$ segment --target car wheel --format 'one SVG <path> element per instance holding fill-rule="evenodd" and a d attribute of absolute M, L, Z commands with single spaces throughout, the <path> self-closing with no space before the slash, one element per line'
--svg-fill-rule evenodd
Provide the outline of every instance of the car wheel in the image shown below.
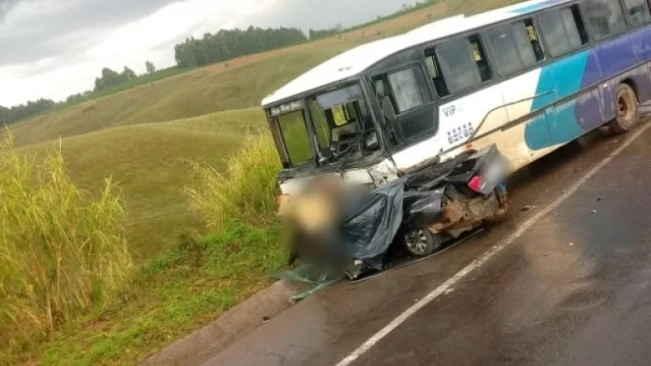
<path fill-rule="evenodd" d="M 405 248 L 409 255 L 416 257 L 422 257 L 430 255 L 436 251 L 441 249 L 442 245 L 442 240 L 440 236 L 432 234 L 428 229 L 409 229 L 404 235 Z"/>

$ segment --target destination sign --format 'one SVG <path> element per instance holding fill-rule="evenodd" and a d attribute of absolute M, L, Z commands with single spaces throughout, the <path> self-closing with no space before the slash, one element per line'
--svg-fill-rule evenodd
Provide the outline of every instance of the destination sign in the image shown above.
<path fill-rule="evenodd" d="M 304 104 L 300 101 L 292 101 L 294 102 L 284 104 L 277 107 L 271 109 L 270 112 L 272 116 L 279 116 L 279 115 L 291 112 L 302 109 Z"/>

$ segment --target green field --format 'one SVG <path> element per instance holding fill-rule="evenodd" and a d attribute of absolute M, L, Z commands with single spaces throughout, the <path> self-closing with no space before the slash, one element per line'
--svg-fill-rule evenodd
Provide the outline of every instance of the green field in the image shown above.
<path fill-rule="evenodd" d="M 91 192 L 98 189 L 98 183 L 111 175 L 126 202 L 130 228 L 129 235 L 131 250 L 136 260 L 146 259 L 173 244 L 181 233 L 191 232 L 199 229 L 198 221 L 189 210 L 187 200 L 182 191 L 191 181 L 190 162 L 208 163 L 218 168 L 223 166 L 224 158 L 241 147 L 245 135 L 261 131 L 265 126 L 264 113 L 257 107 L 216 113 L 204 116 L 168 122 L 120 126 L 63 138 L 61 143 L 69 174 L 80 187 Z M 40 156 L 59 140 L 24 146 L 20 149 L 27 154 Z M 19 142 L 21 134 L 16 134 L 16 138 Z"/>
<path fill-rule="evenodd" d="M 22 361 L 50 364 L 132 364 L 218 316 L 222 312 L 268 284 L 267 271 L 279 269 L 283 263 L 282 251 L 268 240 L 279 237 L 275 225 L 255 227 L 245 223 L 231 226 L 200 241 L 191 237 L 206 237 L 208 231 L 198 216 L 191 211 L 188 196 L 183 190 L 193 185 L 192 163 L 205 163 L 225 172 L 228 158 L 248 143 L 246 135 L 266 133 L 266 121 L 259 105 L 262 98 L 306 70 L 335 55 L 358 44 L 400 33 L 442 17 L 463 12 L 467 14 L 517 2 L 513 0 L 442 0 L 432 5 L 321 40 L 266 53 L 248 56 L 182 73 L 170 72 L 169 77 L 122 87 L 88 101 L 51 112 L 13 126 L 11 132 L 20 151 L 27 156 L 43 157 L 60 140 L 68 174 L 77 185 L 91 193 L 100 192 L 104 178 L 112 177 L 122 194 L 126 207 L 129 247 L 138 268 L 135 278 L 116 302 L 67 325 L 48 342 L 0 352 L 0 364 Z M 241 250 L 242 245 L 250 245 L 249 250 Z M 268 159 L 277 159 L 271 151 Z"/>

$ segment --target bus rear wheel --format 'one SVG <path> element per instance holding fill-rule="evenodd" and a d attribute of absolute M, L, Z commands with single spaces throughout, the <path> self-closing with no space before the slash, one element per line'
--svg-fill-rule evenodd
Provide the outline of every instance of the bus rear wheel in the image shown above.
<path fill-rule="evenodd" d="M 615 104 L 615 119 L 608 124 L 608 126 L 613 133 L 624 133 L 633 129 L 639 123 L 639 110 L 637 94 L 632 87 L 624 83 L 619 85 L 616 95 Z"/>

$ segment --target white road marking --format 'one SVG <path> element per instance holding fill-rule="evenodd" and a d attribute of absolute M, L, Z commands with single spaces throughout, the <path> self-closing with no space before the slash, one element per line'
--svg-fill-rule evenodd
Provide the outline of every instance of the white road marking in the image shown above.
<path fill-rule="evenodd" d="M 461 270 L 427 295 L 402 313 L 387 325 L 371 337 L 359 347 L 335 366 L 349 366 L 381 340 L 416 313 L 441 295 L 445 294 L 467 275 L 490 260 L 512 243 L 540 219 L 555 209 L 582 186 L 591 178 L 625 149 L 650 127 L 651 123 L 646 123 L 625 142 L 611 154 L 590 170 L 578 181 L 549 205 L 525 221 L 518 229 L 505 239 L 491 248 L 480 257 Z"/>

